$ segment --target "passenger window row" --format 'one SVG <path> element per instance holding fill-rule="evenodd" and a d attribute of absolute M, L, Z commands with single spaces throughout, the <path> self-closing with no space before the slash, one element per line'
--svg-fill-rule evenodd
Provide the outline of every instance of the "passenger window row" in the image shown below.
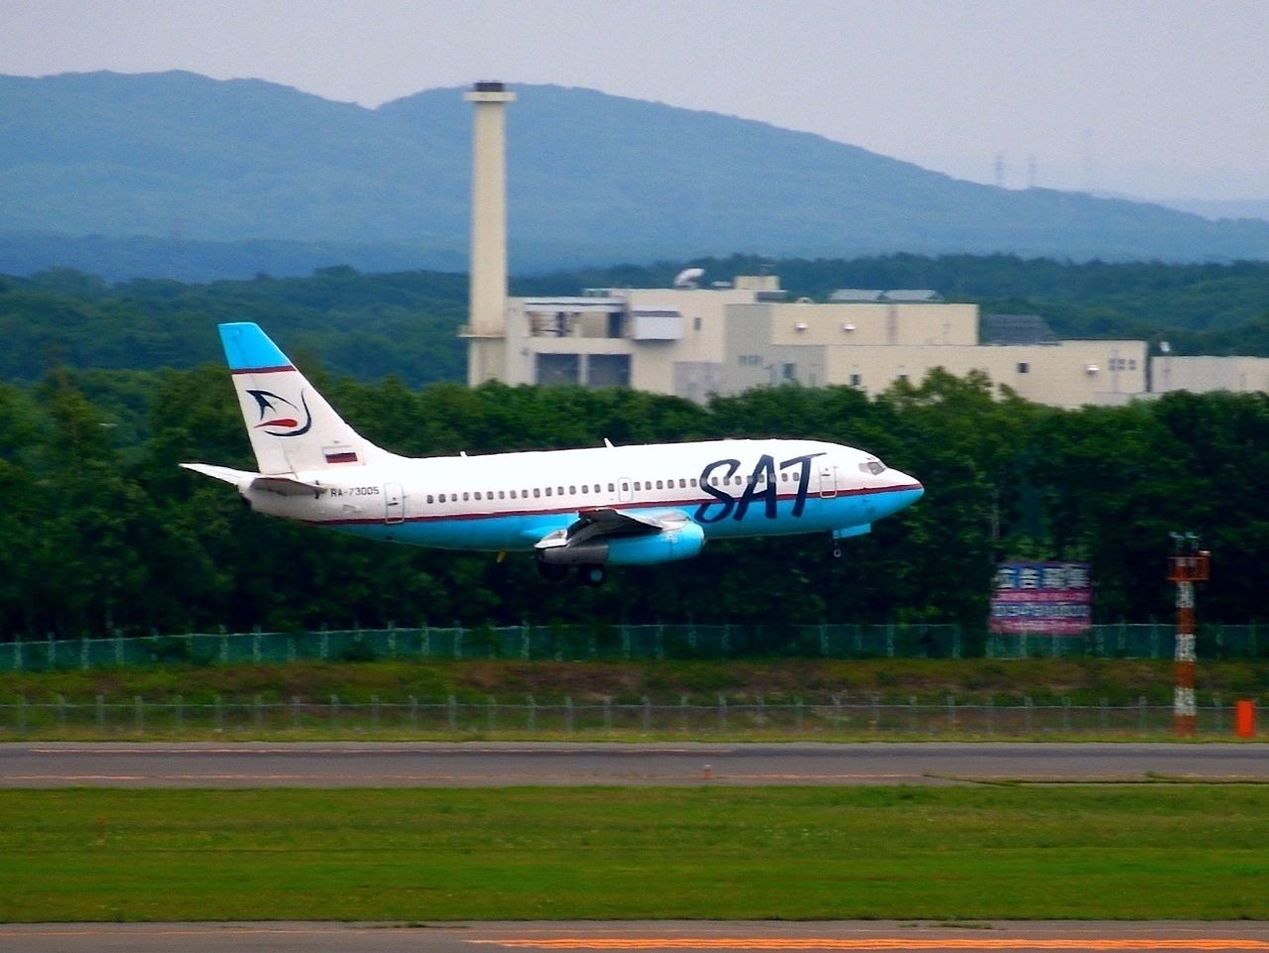
<path fill-rule="evenodd" d="M 428 504 L 449 502 L 540 498 L 565 495 L 565 491 L 572 496 L 580 495 L 600 494 L 603 490 L 603 484 L 591 484 L 573 485 L 515 490 L 481 491 L 467 491 L 451 493 L 427 494 L 426 499 Z M 679 488 L 698 488 L 698 479 L 693 477 L 687 478 L 633 481 L 633 491 L 638 492 Z M 728 477 L 711 476 L 708 482 L 713 486 L 764 484 L 766 477 L 735 475 Z M 607 492 L 614 495 L 617 491 L 616 483 L 607 483 Z M 789 482 L 791 478 L 789 472 L 781 472 L 782 482 Z M 632 484 L 623 481 L 622 490 L 628 493 Z"/>

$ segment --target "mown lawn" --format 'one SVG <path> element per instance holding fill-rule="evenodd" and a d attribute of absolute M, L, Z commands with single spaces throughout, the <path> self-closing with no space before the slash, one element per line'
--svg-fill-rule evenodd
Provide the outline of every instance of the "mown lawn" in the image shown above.
<path fill-rule="evenodd" d="M 1233 786 L 1100 786 L 1096 787 L 643 789 L 271 790 L 232 791 L 94 790 L 0 791 L 0 919 L 8 921 L 309 919 L 397 920 L 619 918 L 987 918 L 1269 919 L 1269 787 Z"/>

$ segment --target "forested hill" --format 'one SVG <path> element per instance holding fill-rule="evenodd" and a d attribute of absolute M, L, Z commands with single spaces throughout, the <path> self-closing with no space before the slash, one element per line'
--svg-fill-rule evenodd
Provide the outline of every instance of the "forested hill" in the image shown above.
<path fill-rule="evenodd" d="M 190 284 L 167 280 L 142 280 L 113 284 L 75 271 L 48 271 L 29 278 L 0 276 L 0 380 L 35 382 L 57 367 L 114 370 L 188 367 L 221 359 L 214 326 L 220 321 L 255 320 L 268 328 L 295 358 L 339 375 L 370 381 L 394 375 L 409 385 L 465 379 L 465 355 L 456 330 L 467 318 L 467 276 L 453 273 L 421 272 L 364 275 L 348 267 L 324 268 L 308 277 Z M 984 312 L 1029 313 L 1044 316 L 1059 336 L 1167 339 L 1176 353 L 1269 355 L 1269 262 L 1224 265 L 1074 264 L 1006 257 L 888 257 L 849 260 L 696 259 L 709 281 L 771 269 L 794 298 L 806 296 L 821 300 L 838 287 L 933 288 L 950 300 L 978 302 Z M 584 287 L 666 287 L 683 262 L 646 266 L 621 266 L 514 280 L 511 291 L 520 294 L 572 294 Z"/>
<path fill-rule="evenodd" d="M 66 263 L 115 278 L 177 276 L 234 275 L 351 263 L 362 269 L 451 268 L 466 258 L 471 110 L 457 89 L 430 90 L 371 110 L 255 80 L 217 81 L 187 72 L 142 75 L 72 74 L 40 78 L 0 77 L 0 271 L 23 273 Z M 591 90 L 523 85 L 508 112 L 509 230 L 512 269 L 520 274 L 551 267 L 751 252 L 777 256 L 836 257 L 883 253 L 1007 252 L 1079 260 L 1198 260 L 1269 259 L 1269 221 L 1211 221 L 1158 206 L 1042 189 L 1012 191 L 965 182 L 841 143 L 752 121 L 607 95 Z"/>

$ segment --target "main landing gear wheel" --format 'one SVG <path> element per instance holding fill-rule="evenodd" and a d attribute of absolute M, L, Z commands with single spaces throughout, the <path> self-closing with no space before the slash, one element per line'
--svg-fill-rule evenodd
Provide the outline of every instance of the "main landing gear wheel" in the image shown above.
<path fill-rule="evenodd" d="M 596 587 L 600 586 L 605 582 L 607 574 L 606 569 L 602 566 L 597 565 L 593 566 L 582 566 L 578 567 L 578 576 L 579 582 L 592 587 Z"/>

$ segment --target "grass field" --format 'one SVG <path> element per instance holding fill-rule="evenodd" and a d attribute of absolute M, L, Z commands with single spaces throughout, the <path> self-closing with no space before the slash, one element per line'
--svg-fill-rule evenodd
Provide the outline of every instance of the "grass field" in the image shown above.
<path fill-rule="evenodd" d="M 910 699 L 941 704 L 951 694 L 968 704 L 993 699 L 998 705 L 1021 704 L 1026 697 L 1041 705 L 1068 699 L 1076 704 L 1134 704 L 1143 697 L 1152 704 L 1171 703 L 1174 679 L 1172 660 L 1108 659 L 895 659 L 841 660 L 793 659 L 772 660 L 587 662 L 441 661 L 311 662 L 217 665 L 171 664 L 104 669 L 0 673 L 0 704 L 24 698 L 30 702 L 91 702 L 98 696 L 130 703 L 136 695 L 158 703 L 181 697 L 189 703 L 210 703 L 214 697 L 289 701 L 293 696 L 319 702 L 336 693 L 346 703 L 366 703 L 379 696 L 386 702 L 409 698 L 484 701 L 492 695 L 505 702 L 521 702 L 530 694 L 542 702 L 611 698 L 616 702 L 677 701 L 684 696 L 711 702 L 721 694 L 738 701 L 763 696 L 772 702 L 839 693 L 850 699 L 873 698 L 904 703 Z M 1197 686 L 1201 704 L 1220 694 L 1228 703 L 1239 697 L 1262 697 L 1269 703 L 1269 658 L 1199 662 Z"/>
<path fill-rule="evenodd" d="M 1269 788 L 1234 786 L 1099 786 L 1095 787 L 642 789 L 124 791 L 114 790 L 0 791 L 0 919 L 7 921 L 313 919 L 401 920 L 615 918 L 988 918 L 1269 919 Z"/>

